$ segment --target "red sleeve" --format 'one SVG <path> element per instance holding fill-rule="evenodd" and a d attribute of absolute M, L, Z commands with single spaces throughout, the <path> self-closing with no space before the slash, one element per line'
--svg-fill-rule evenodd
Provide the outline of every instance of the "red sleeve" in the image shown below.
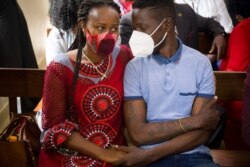
<path fill-rule="evenodd" d="M 66 74 L 66 68 L 64 65 L 54 62 L 52 62 L 48 67 L 46 71 L 44 83 L 43 98 L 42 121 L 42 126 L 45 131 L 43 137 L 42 142 L 45 149 L 56 148 L 66 140 L 68 136 L 70 136 L 72 131 L 76 130 L 78 126 L 75 124 L 67 120 L 66 113 L 67 108 L 68 104 L 68 99 L 66 79 L 67 79 Z"/>
<path fill-rule="evenodd" d="M 250 30 L 249 32 L 250 26 L 250 19 L 247 19 L 243 21 L 236 26 L 231 34 L 229 39 L 229 43 L 226 57 L 222 62 L 221 66 L 221 70 L 232 71 L 246 71 L 247 68 L 249 63 L 250 63 Z"/>
<path fill-rule="evenodd" d="M 125 45 L 121 45 L 121 49 L 120 53 L 122 60 L 125 65 L 132 59 L 133 59 L 133 55 L 130 48 Z"/>

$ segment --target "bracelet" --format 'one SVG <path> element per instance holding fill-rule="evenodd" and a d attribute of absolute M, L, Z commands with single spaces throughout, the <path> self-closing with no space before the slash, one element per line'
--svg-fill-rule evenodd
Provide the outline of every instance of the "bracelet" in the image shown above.
<path fill-rule="evenodd" d="M 181 119 L 178 119 L 179 124 L 182 129 L 184 132 L 188 132 L 183 126 L 181 122 Z"/>

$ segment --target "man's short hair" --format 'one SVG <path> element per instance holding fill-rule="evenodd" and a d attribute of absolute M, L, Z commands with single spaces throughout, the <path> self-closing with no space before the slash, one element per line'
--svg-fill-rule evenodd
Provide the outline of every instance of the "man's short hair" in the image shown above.
<path fill-rule="evenodd" d="M 175 10 L 174 1 L 172 0 L 135 0 L 133 4 L 133 9 L 139 8 L 137 9 L 149 8 L 150 12 L 148 14 L 152 17 L 153 17 L 160 21 L 167 17 L 171 17 L 174 21 L 175 20 L 175 16 L 176 14 Z"/>

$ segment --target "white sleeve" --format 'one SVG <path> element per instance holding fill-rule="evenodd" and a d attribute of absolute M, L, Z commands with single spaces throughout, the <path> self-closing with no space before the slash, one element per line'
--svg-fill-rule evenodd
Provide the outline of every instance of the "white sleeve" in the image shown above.
<path fill-rule="evenodd" d="M 53 28 L 50 32 L 47 39 L 46 46 L 46 62 L 47 66 L 48 66 L 50 62 L 54 59 L 54 57 L 62 53 L 65 53 L 67 50 L 61 41 L 62 41 L 59 30 L 55 28 Z"/>
<path fill-rule="evenodd" d="M 226 32 L 227 33 L 231 33 L 231 31 L 232 31 L 234 27 L 230 16 L 229 15 L 229 14 L 224 1 L 222 0 L 217 0 L 215 1 L 217 4 L 217 20 L 224 28 Z"/>

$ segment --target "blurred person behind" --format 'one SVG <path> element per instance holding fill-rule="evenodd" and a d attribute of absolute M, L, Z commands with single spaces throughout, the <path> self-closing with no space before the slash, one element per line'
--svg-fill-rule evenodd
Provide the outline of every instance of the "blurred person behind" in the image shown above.
<path fill-rule="evenodd" d="M 0 7 L 0 67 L 9 68 L 38 68 L 38 67 L 35 55 L 32 44 L 27 25 L 26 20 L 21 8 L 16 0 L 2 0 Z M 28 112 L 33 110 L 39 100 L 35 98 L 21 98 L 21 104 L 22 112 Z"/>

